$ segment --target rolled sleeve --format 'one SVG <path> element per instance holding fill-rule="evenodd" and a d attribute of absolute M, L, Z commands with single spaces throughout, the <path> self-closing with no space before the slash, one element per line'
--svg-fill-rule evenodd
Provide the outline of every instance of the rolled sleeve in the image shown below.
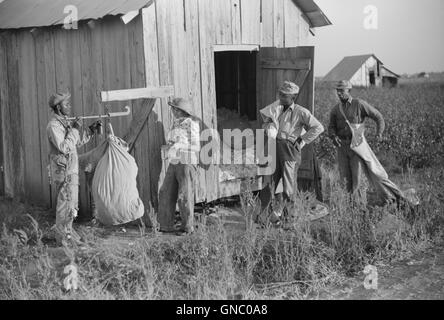
<path fill-rule="evenodd" d="M 315 140 L 324 130 L 323 126 L 311 113 L 307 111 L 303 116 L 304 124 L 306 128 L 307 132 L 303 135 L 302 134 L 301 139 L 306 143 L 304 144 L 309 144 Z"/>
<path fill-rule="evenodd" d="M 64 154 L 68 154 L 75 151 L 78 144 L 80 140 L 80 135 L 78 130 L 73 128 L 69 130 L 65 137 L 65 129 L 59 126 L 50 126 L 48 129 L 48 137 L 51 142 L 58 150 L 60 152 Z"/>

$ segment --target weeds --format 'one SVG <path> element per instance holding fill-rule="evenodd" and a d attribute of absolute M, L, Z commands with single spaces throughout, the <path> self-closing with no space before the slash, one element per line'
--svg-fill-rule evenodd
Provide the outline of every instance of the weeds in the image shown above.
<path fill-rule="evenodd" d="M 287 229 L 268 227 L 260 229 L 252 222 L 260 209 L 260 203 L 254 193 L 248 192 L 241 196 L 241 207 L 247 222 L 245 232 L 228 232 L 221 222 L 209 225 L 199 221 L 194 235 L 166 239 L 154 231 L 131 242 L 99 238 L 93 229 L 80 228 L 79 232 L 86 240 L 86 249 L 53 248 L 44 240 L 51 226 L 42 219 L 49 214 L 28 215 L 34 209 L 8 201 L 0 201 L 2 227 L 0 242 L 0 299 L 177 299 L 306 298 L 309 294 L 318 292 L 328 284 L 341 282 L 344 277 L 360 272 L 366 264 L 374 264 L 379 261 L 402 258 L 442 240 L 444 220 L 442 210 L 444 169 L 425 169 L 419 174 L 406 173 L 401 180 L 404 185 L 418 185 L 422 205 L 412 209 L 398 209 L 395 205 L 371 209 L 366 206 L 366 199 L 354 199 L 348 196 L 339 182 L 335 170 L 324 170 L 324 183 L 328 191 L 330 214 L 315 223 L 310 223 L 305 216 L 315 198 L 310 194 L 301 193 L 296 196 L 292 219 Z M 79 290 L 63 291 L 63 268 L 74 263 L 78 269 Z M 151 221 L 156 225 L 155 216 L 151 213 Z"/>

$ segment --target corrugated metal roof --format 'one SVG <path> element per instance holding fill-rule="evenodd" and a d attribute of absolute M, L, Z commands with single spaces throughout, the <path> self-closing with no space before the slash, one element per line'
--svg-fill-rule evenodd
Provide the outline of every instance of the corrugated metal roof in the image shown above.
<path fill-rule="evenodd" d="M 333 81 L 346 80 L 350 80 L 352 77 L 365 62 L 372 56 L 380 62 L 382 62 L 373 54 L 365 54 L 367 55 L 349 56 L 342 59 L 323 79 L 323 81 Z"/>
<path fill-rule="evenodd" d="M 140 9 L 154 0 L 4 0 L 0 5 L 0 29 L 9 29 L 31 27 L 38 27 L 62 24 L 67 15 L 64 11 L 64 8 L 69 5 L 73 5 L 77 7 L 78 11 L 78 21 L 90 19 L 96 19 L 101 18 L 107 15 L 113 15 L 124 14 L 130 11 Z M 311 27 L 320 27 L 332 24 L 316 3 L 312 0 L 293 0 L 296 5 L 300 8 L 307 17 Z"/>
<path fill-rule="evenodd" d="M 312 0 L 293 0 L 293 1 L 303 12 L 307 17 L 310 23 L 311 28 L 312 27 L 320 27 L 329 25 L 333 24 L 331 22 L 316 3 Z"/>
<path fill-rule="evenodd" d="M 38 27 L 62 24 L 69 13 L 64 13 L 64 9 L 71 4 L 77 7 L 78 21 L 89 19 L 97 19 L 109 15 L 125 14 L 130 11 L 141 9 L 152 2 L 152 0 L 4 0 L 0 5 L 0 29 L 9 29 L 29 27 Z"/>

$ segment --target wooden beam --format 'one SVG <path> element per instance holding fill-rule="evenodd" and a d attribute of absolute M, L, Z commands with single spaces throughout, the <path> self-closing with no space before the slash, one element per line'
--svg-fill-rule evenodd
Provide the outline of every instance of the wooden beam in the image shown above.
<path fill-rule="evenodd" d="M 174 95 L 174 86 L 165 86 L 161 87 L 151 87 L 131 89 L 118 90 L 108 91 L 101 91 L 101 98 L 102 102 L 119 101 L 125 101 L 139 99 L 144 98 L 148 99 L 168 97 Z"/>
<path fill-rule="evenodd" d="M 155 105 L 157 99 L 150 99 L 143 102 L 143 106 L 138 113 L 134 115 L 128 131 L 124 137 L 124 139 L 129 145 L 129 152 L 131 152 L 134 147 L 135 142 L 140 134 L 145 124 L 148 120 L 149 116 Z"/>
<path fill-rule="evenodd" d="M 231 51 L 248 51 L 250 52 L 255 51 L 259 51 L 259 45 L 251 44 L 241 44 L 237 45 L 225 44 L 221 44 L 217 45 L 213 45 L 213 50 L 214 52 Z"/>
<path fill-rule="evenodd" d="M 262 59 L 260 65 L 261 63 L 261 68 L 268 69 L 282 69 L 303 70 L 310 70 L 311 68 L 311 59 L 286 60 L 266 59 Z"/>

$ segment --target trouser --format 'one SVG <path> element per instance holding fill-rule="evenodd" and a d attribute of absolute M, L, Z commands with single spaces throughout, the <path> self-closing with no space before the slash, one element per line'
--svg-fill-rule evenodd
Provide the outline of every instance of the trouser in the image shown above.
<path fill-rule="evenodd" d="M 159 202 L 158 219 L 160 226 L 160 230 L 164 232 L 169 232 L 174 231 L 174 220 L 176 208 L 176 203 L 178 203 L 181 219 L 181 230 L 187 232 L 192 232 L 194 229 L 194 206 L 195 202 L 194 195 L 196 169 L 195 165 L 179 163 L 180 164 L 171 164 L 169 165 L 162 185 L 159 192 Z"/>
<path fill-rule="evenodd" d="M 379 203 L 374 203 L 377 205 L 384 205 L 396 201 L 399 206 L 401 198 L 405 200 L 405 196 L 398 186 L 390 180 L 387 173 L 377 158 L 373 151 L 364 138 L 362 143 L 357 147 L 354 150 L 362 160 L 363 164 L 363 170 L 371 186 L 374 188 L 378 195 Z"/>
<path fill-rule="evenodd" d="M 354 193 L 359 190 L 361 182 L 362 160 L 350 147 L 351 140 L 341 140 L 342 144 L 341 146 L 337 148 L 337 160 L 339 172 L 340 180 L 344 182 L 346 186 L 346 190 L 350 193 Z"/>
<path fill-rule="evenodd" d="M 92 218 L 95 219 L 97 215 L 97 210 L 95 204 L 94 198 L 92 195 L 92 183 L 95 171 L 91 172 L 85 172 L 86 183 L 89 197 L 90 198 L 90 202 L 91 216 L 88 218 Z"/>
<path fill-rule="evenodd" d="M 79 237 L 72 227 L 73 221 L 77 216 L 78 208 L 78 193 L 79 191 L 78 174 L 70 174 L 63 180 L 58 180 L 54 181 L 56 190 L 56 222 L 55 229 L 56 233 L 55 235 L 56 239 L 59 244 L 67 240 L 79 240 Z"/>
<path fill-rule="evenodd" d="M 265 209 L 271 205 L 273 208 L 273 200 L 275 200 L 275 190 L 280 180 L 282 179 L 283 189 L 283 200 L 280 196 L 278 199 L 287 202 L 293 203 L 293 195 L 297 189 L 297 174 L 301 161 L 301 153 L 295 149 L 291 148 L 291 144 L 280 142 L 278 140 L 276 151 L 276 167 L 273 175 L 265 177 L 265 183 L 266 185 L 261 192 L 261 196 L 262 209 Z M 280 208 L 276 210 L 280 211 Z"/>

